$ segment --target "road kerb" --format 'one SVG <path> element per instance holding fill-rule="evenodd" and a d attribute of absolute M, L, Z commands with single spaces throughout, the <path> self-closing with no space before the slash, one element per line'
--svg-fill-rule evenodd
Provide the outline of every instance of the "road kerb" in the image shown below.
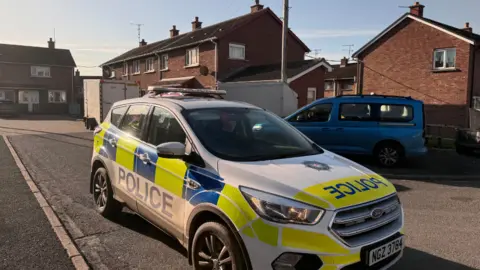
<path fill-rule="evenodd" d="M 2 135 L 3 139 L 16 163 L 17 166 L 22 174 L 30 189 L 34 195 L 45 214 L 48 220 L 62 245 L 66 251 L 76 270 L 86 270 L 90 269 L 88 265 L 74 243 L 73 239 L 69 236 L 65 228 L 57 216 L 52 208 L 48 203 L 45 198 L 32 179 L 6 135 Z"/>

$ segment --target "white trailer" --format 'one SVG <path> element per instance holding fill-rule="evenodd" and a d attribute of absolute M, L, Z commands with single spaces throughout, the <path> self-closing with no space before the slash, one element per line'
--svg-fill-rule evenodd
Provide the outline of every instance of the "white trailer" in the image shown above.
<path fill-rule="evenodd" d="M 113 104 L 118 101 L 138 97 L 140 96 L 140 87 L 135 82 L 114 80 L 94 79 L 86 79 L 83 86 L 84 92 L 84 117 L 85 127 L 92 130 L 100 123 L 102 122 Z"/>
<path fill-rule="evenodd" d="M 227 92 L 225 99 L 235 101 L 241 101 L 246 102 L 270 111 L 281 117 L 285 117 L 296 111 L 298 108 L 298 94 L 286 84 L 279 81 L 259 81 L 257 82 L 235 82 L 219 83 L 219 87 Z"/>

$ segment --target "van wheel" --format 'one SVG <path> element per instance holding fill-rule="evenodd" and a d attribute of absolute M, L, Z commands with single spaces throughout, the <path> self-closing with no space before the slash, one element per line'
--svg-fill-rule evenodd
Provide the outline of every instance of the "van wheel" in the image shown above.
<path fill-rule="evenodd" d="M 393 142 L 383 142 L 385 143 L 381 143 L 375 148 L 374 155 L 376 159 L 379 164 L 380 165 L 384 167 L 392 167 L 396 166 L 403 160 L 404 156 L 404 152 L 403 148 L 400 144 Z"/>
<path fill-rule="evenodd" d="M 122 205 L 117 201 L 113 197 L 113 191 L 109 177 L 105 168 L 99 167 L 95 173 L 93 181 L 93 194 L 95 206 L 96 210 L 103 216 L 108 218 L 113 217 L 122 210 Z"/>
<path fill-rule="evenodd" d="M 232 233 L 222 224 L 215 222 L 207 222 L 200 226 L 196 232 L 192 244 L 192 257 L 194 269 L 235 270 L 242 270 L 246 269 L 245 262 L 242 258 L 240 248 Z"/>

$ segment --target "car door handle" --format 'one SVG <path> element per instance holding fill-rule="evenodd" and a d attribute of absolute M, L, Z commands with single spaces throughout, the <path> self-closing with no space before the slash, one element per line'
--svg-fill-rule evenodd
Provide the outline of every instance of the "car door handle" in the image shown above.
<path fill-rule="evenodd" d="M 113 147 L 116 147 L 117 145 L 117 144 L 116 140 L 111 138 L 111 139 L 108 140 L 109 144 Z"/>
<path fill-rule="evenodd" d="M 190 189 L 195 189 L 193 190 L 199 189 L 201 185 L 196 181 L 193 180 L 189 178 L 186 179 L 187 185 Z"/>
<path fill-rule="evenodd" d="M 138 156 L 141 161 L 145 164 L 151 163 L 151 161 L 147 153 L 143 153 L 145 154 L 139 154 Z"/>

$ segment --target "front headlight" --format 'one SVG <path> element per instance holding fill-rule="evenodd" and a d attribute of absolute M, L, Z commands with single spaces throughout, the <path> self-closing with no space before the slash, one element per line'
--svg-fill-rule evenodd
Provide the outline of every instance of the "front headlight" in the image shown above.
<path fill-rule="evenodd" d="M 280 223 L 290 223 L 311 225 L 315 224 L 320 220 L 324 213 L 323 209 L 306 204 L 279 196 L 257 190 L 244 187 L 239 188 L 247 201 L 257 214 L 263 218 L 272 221 Z"/>

